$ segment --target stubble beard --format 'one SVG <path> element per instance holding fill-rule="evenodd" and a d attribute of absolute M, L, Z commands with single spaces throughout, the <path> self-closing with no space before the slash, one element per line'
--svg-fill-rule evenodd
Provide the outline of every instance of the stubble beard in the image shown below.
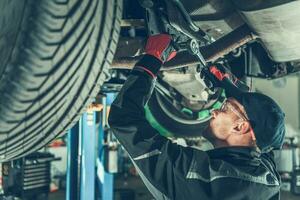
<path fill-rule="evenodd" d="M 211 126 L 211 121 L 206 128 L 204 130 L 202 136 L 209 141 L 209 142 L 214 143 L 215 139 L 216 141 L 216 136 L 214 134 L 213 130 Z"/>

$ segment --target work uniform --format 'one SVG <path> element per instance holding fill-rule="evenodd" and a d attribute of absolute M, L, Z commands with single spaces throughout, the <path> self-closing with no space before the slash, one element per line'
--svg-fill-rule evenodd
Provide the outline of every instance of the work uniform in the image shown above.
<path fill-rule="evenodd" d="M 215 200 L 245 200 L 249 199 L 258 200 L 279 199 L 280 185 L 280 177 L 276 171 L 272 153 L 265 154 L 261 154 L 251 147 L 231 147 L 219 148 L 207 151 L 203 151 L 190 147 L 184 147 L 173 143 L 168 139 L 160 135 L 157 130 L 153 128 L 145 118 L 145 114 L 144 107 L 150 97 L 154 87 L 156 79 L 142 66 L 137 66 L 132 71 L 119 94 L 112 105 L 109 118 L 109 123 L 116 137 L 129 155 L 144 183 L 155 199 L 200 200 L 212 199 Z"/>

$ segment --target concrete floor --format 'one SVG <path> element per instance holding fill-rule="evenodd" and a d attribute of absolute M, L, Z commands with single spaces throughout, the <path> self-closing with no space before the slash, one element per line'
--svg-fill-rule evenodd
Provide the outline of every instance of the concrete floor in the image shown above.
<path fill-rule="evenodd" d="M 299 200 L 300 198 L 300 196 L 293 195 L 292 193 L 284 191 L 282 191 L 281 194 L 281 200 Z"/>
<path fill-rule="evenodd" d="M 65 194 L 65 190 L 58 190 L 60 191 L 53 192 L 49 194 L 48 200 L 65 200 L 66 198 Z"/>

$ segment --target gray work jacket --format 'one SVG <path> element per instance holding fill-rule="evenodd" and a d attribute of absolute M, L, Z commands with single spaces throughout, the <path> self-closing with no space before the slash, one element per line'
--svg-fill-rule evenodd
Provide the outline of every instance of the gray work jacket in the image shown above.
<path fill-rule="evenodd" d="M 159 134 L 157 130 L 152 127 L 146 119 L 144 108 L 152 92 L 156 80 L 148 74 L 134 69 L 112 105 L 109 117 L 109 123 L 116 137 L 123 146 L 130 156 L 137 170 L 145 184 L 155 199 L 202 200 L 212 199 L 213 200 L 246 200 L 250 199 L 257 200 L 279 199 L 280 183 L 280 178 L 275 168 L 272 153 L 266 154 L 260 154 L 252 148 L 244 147 L 232 147 L 215 149 L 210 151 L 202 151 L 194 148 L 178 146 Z"/>

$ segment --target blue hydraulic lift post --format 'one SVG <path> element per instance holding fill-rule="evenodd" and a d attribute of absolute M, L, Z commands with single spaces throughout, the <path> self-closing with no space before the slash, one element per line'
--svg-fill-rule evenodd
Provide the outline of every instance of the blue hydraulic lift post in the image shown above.
<path fill-rule="evenodd" d="M 104 164 L 103 166 L 104 161 L 104 157 L 105 151 L 104 152 L 105 147 L 103 143 L 104 139 L 104 127 L 109 124 L 107 124 L 107 116 L 108 108 L 112 103 L 115 97 L 115 93 L 107 93 L 105 98 L 104 96 L 102 99 L 102 103 L 103 107 L 99 128 L 99 138 L 98 136 L 99 152 L 97 162 L 97 172 L 98 180 L 100 188 L 101 195 L 103 200 L 113 200 L 113 192 L 114 178 L 113 174 L 107 173 L 104 169 Z"/>
<path fill-rule="evenodd" d="M 78 198 L 78 163 L 79 135 L 79 123 L 77 123 L 68 131 L 67 148 L 67 171 L 66 192 L 66 200 L 77 200 Z"/>
<path fill-rule="evenodd" d="M 92 111 L 87 111 L 89 112 L 84 113 L 80 122 L 81 124 L 81 169 L 80 192 L 80 200 L 94 200 L 95 198 L 95 184 L 96 150 L 96 112 Z"/>

